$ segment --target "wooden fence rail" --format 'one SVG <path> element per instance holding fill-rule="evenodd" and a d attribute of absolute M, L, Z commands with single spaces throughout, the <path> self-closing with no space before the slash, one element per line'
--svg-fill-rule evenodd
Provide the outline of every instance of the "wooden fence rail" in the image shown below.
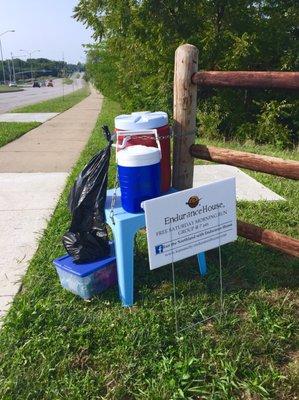
<path fill-rule="evenodd" d="M 280 158 L 272 157 L 245 152 L 237 151 L 225 148 L 221 148 L 197 144 L 193 144 L 190 148 L 190 153 L 193 157 L 206 160 L 230 165 L 238 167 L 266 173 L 283 177 L 296 180 L 299 180 L 299 162 L 290 160 L 285 160 Z"/>
<path fill-rule="evenodd" d="M 186 44 L 177 48 L 175 55 L 174 93 L 174 102 L 173 111 L 174 123 L 173 127 L 174 137 L 173 170 L 173 186 L 180 190 L 192 187 L 193 181 L 194 157 L 236 166 L 293 179 L 299 179 L 299 163 L 294 161 L 265 156 L 209 146 L 195 145 L 197 96 L 197 86 L 251 88 L 269 88 L 299 90 L 299 72 L 253 71 L 197 71 L 198 59 L 198 50 L 194 45 Z M 240 221 L 238 221 L 238 234 L 246 238 L 282 251 L 290 255 L 299 256 L 299 240 Z"/>
<path fill-rule="evenodd" d="M 249 88 L 267 88 L 278 89 L 299 90 L 299 73 L 295 72 L 258 71 L 200 71 L 193 74 L 192 79 L 193 83 L 203 87 L 220 87 Z"/>
<path fill-rule="evenodd" d="M 257 226 L 237 220 L 237 231 L 238 235 L 255 242 L 265 245 L 274 249 L 279 250 L 287 254 L 297 257 L 299 257 L 299 240 L 281 234 L 270 230 L 261 228 Z"/>

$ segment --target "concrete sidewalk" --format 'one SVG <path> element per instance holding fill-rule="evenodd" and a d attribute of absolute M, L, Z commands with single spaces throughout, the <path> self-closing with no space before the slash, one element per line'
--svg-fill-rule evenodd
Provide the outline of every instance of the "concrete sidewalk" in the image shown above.
<path fill-rule="evenodd" d="M 237 200 L 250 201 L 284 201 L 285 199 L 262 184 L 238 168 L 228 165 L 223 165 L 211 164 L 209 165 L 195 165 L 194 168 L 193 187 L 197 187 L 201 185 L 218 181 L 224 179 L 235 177 L 236 181 L 236 192 Z"/>
<path fill-rule="evenodd" d="M 0 122 L 38 122 L 43 123 L 59 115 L 59 113 L 54 113 L 48 112 L 50 113 L 8 113 L 0 114 Z"/>
<path fill-rule="evenodd" d="M 91 95 L 75 106 L 0 149 L 0 242 L 1 250 L 0 271 L 0 318 L 5 315 L 15 294 L 20 290 L 21 280 L 26 271 L 30 260 L 37 248 L 38 240 L 46 226 L 65 184 L 66 179 L 74 164 L 77 160 L 86 143 L 95 124 L 102 105 L 102 97 L 93 89 Z"/>
<path fill-rule="evenodd" d="M 91 95 L 81 102 L 70 109 L 29 132 L 18 139 L 0 148 L 0 172 L 66 172 L 70 171 L 77 158 L 84 147 L 92 129 L 94 127 L 102 101 L 100 96 L 93 89 Z"/>

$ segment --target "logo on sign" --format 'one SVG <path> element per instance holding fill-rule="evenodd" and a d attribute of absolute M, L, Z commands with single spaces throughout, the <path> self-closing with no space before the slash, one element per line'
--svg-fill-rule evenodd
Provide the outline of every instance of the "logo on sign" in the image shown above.
<path fill-rule="evenodd" d="M 191 208 L 195 208 L 199 203 L 199 202 L 201 199 L 197 196 L 191 196 L 186 204 Z"/>
<path fill-rule="evenodd" d="M 158 254 L 162 254 L 164 250 L 164 246 L 161 244 L 162 245 L 155 246 L 155 251 L 156 255 Z"/>

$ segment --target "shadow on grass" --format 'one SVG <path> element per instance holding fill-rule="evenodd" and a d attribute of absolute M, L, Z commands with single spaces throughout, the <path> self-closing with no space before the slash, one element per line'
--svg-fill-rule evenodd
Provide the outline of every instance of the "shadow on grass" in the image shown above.
<path fill-rule="evenodd" d="M 295 258 L 242 239 L 235 242 L 221 247 L 222 261 L 223 285 L 224 295 L 242 291 L 247 293 L 263 289 L 267 290 L 278 289 L 293 289 L 299 287 L 298 276 L 298 260 Z M 140 246 L 135 245 L 134 274 L 134 301 L 140 306 L 145 302 L 161 299 L 161 292 L 165 296 L 172 296 L 173 291 L 172 280 L 172 266 L 168 265 L 152 271 L 149 268 L 148 256 L 145 245 L 146 239 L 145 234 L 138 234 L 136 240 Z M 218 249 L 206 252 L 207 262 L 207 275 L 203 277 L 200 275 L 196 256 L 175 263 L 175 280 L 179 295 L 183 296 L 186 300 L 200 294 L 211 295 L 212 299 L 219 295 L 219 262 Z M 110 290 L 100 295 L 102 299 L 110 302 L 119 301 L 116 290 Z"/>

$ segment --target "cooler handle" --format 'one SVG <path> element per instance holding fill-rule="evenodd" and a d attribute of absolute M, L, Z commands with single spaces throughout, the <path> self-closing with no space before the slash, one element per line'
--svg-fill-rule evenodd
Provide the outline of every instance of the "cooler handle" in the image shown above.
<path fill-rule="evenodd" d="M 144 135 L 142 134 L 151 135 L 155 135 L 157 146 L 161 153 L 161 147 L 158 135 L 157 129 L 153 129 L 151 130 L 147 130 L 141 131 L 135 132 L 137 131 L 118 131 L 117 134 L 117 143 L 112 145 L 114 146 L 112 147 L 116 147 L 116 148 L 121 150 L 121 149 L 125 148 L 126 144 L 131 138 L 133 136 Z M 118 134 L 125 137 L 124 138 L 122 144 L 120 145 L 116 144 L 118 143 Z"/>

